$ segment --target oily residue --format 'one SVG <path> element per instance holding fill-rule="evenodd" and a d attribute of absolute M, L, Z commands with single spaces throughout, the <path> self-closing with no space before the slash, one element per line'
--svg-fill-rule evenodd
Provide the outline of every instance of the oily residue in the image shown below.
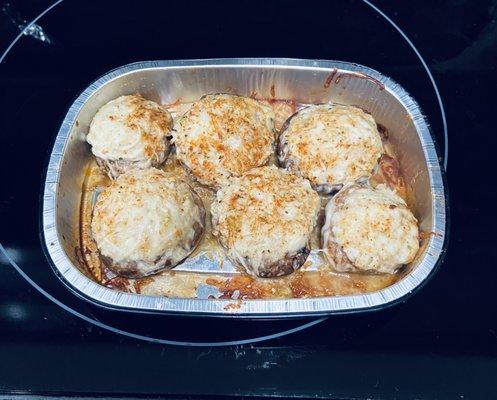
<path fill-rule="evenodd" d="M 328 266 L 315 271 L 304 271 L 300 270 L 290 275 L 278 278 L 264 279 L 241 274 L 224 280 L 213 278 L 207 279 L 206 283 L 217 288 L 221 294 L 220 299 L 233 299 L 235 294 L 237 299 L 241 300 L 260 299 L 275 299 L 315 297 L 357 294 L 379 290 L 394 283 L 399 278 L 395 275 L 356 274 L 352 273 L 334 273 Z"/>

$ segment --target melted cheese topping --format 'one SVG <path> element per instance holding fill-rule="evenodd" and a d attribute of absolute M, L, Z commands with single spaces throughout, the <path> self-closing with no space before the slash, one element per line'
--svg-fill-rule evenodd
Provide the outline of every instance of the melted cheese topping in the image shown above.
<path fill-rule="evenodd" d="M 292 256 L 307 246 L 320 209 L 320 200 L 318 195 L 311 187 L 309 182 L 275 166 L 255 168 L 238 178 L 233 178 L 217 192 L 217 200 L 211 206 L 213 232 L 219 239 L 232 261 L 247 268 L 247 272 L 257 274 L 262 266 L 278 262 L 288 256 Z"/>
<path fill-rule="evenodd" d="M 92 234 L 102 255 L 109 257 L 116 263 L 121 264 L 136 262 L 140 271 L 152 270 L 159 258 L 167 257 L 173 267 L 188 255 L 193 249 L 195 234 L 195 225 L 204 226 L 203 211 L 196 201 L 195 194 L 187 183 L 158 169 L 151 168 L 146 170 L 132 170 L 122 175 L 103 191 L 96 202 L 91 226 Z"/>
<path fill-rule="evenodd" d="M 178 121 L 173 132 L 173 140 L 176 145 L 177 156 L 201 183 L 211 186 L 219 187 L 229 176 L 239 176 L 251 168 L 264 165 L 273 151 L 274 141 L 273 121 L 274 115 L 272 109 L 251 98 L 224 94 L 206 95 L 194 104 Z"/>
<path fill-rule="evenodd" d="M 172 127 L 172 118 L 169 112 L 156 103 L 145 99 L 138 95 L 120 96 L 100 108 L 91 122 L 89 132 L 86 138 L 92 149 L 93 154 L 101 159 L 110 161 L 121 160 L 140 163 L 140 169 L 158 165 L 164 161 L 169 151 L 168 136 Z"/>
<path fill-rule="evenodd" d="M 385 273 L 394 273 L 399 267 L 412 261 L 419 249 L 419 234 L 417 221 L 402 198 L 384 185 L 380 185 L 374 188 L 356 185 L 351 185 L 343 188 L 326 206 L 326 222 L 322 229 L 323 247 L 330 260 L 337 270 L 341 271 L 354 270 L 373 271 Z M 346 257 L 339 257 L 344 253 Z"/>
<path fill-rule="evenodd" d="M 371 115 L 366 113 L 357 107 L 327 104 L 307 107 L 296 114 L 288 121 L 288 127 L 281 133 L 279 141 L 279 160 L 291 170 L 308 179 L 317 187 L 321 185 L 341 185 L 354 182 L 361 177 L 369 177 L 383 151 L 382 141 L 375 122 Z"/>

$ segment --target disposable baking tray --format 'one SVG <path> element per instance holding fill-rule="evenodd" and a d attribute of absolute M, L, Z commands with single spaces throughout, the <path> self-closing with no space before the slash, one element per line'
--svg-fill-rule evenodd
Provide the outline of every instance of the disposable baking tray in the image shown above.
<path fill-rule="evenodd" d="M 276 318 L 321 315 L 372 310 L 390 305 L 404 298 L 421 285 L 434 272 L 445 250 L 447 208 L 443 173 L 428 123 L 415 100 L 396 82 L 371 68 L 351 63 L 336 61 L 263 58 L 240 59 L 175 60 L 138 62 L 118 68 L 102 76 L 83 91 L 70 107 L 57 134 L 50 158 L 45 181 L 42 210 L 42 226 L 46 252 L 56 274 L 73 292 L 87 300 L 105 307 L 127 311 L 169 313 L 188 315 L 232 316 L 256 318 Z M 401 279 L 386 288 L 368 293 L 299 298 L 259 299 L 210 298 L 201 294 L 187 298 L 129 293 L 109 288 L 98 283 L 92 278 L 81 259 L 80 250 L 80 213 L 82 190 L 85 174 L 92 157 L 90 148 L 84 140 L 92 117 L 103 104 L 119 96 L 137 92 L 162 104 L 193 101 L 205 94 L 227 92 L 248 95 L 256 93 L 263 98 L 289 99 L 305 104 L 332 102 L 355 105 L 367 110 L 388 132 L 390 144 L 394 147 L 412 202 L 411 206 L 423 232 L 420 254 L 403 272 Z M 176 268 L 179 274 L 198 273 L 236 274 L 236 269 L 224 267 L 206 256 L 195 258 Z M 199 285 L 199 291 L 210 291 L 208 285 Z"/>

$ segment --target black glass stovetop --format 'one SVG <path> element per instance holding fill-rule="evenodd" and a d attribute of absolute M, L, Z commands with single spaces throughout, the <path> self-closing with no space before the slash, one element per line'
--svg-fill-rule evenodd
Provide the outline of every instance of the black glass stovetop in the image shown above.
<path fill-rule="evenodd" d="M 87 396 L 150 396 L 195 397 L 263 396 L 392 399 L 489 399 L 497 397 L 497 239 L 490 225 L 495 219 L 496 191 L 494 181 L 497 43 L 497 1 L 460 0 L 423 2 L 355 1 L 127 1 L 88 2 L 64 0 L 49 10 L 25 30 L 27 25 L 54 2 L 37 0 L 0 2 L 0 55 L 9 48 L 0 64 L 0 130 L 2 141 L 0 205 L 0 241 L 5 252 L 0 255 L 0 396 L 13 394 Z M 284 321 L 257 321 L 136 315 L 106 310 L 90 305 L 71 294 L 54 275 L 40 247 L 39 222 L 41 185 L 49 152 L 64 114 L 77 95 L 97 77 L 113 68 L 136 61 L 150 60 L 262 56 L 341 60 L 365 64 L 395 79 L 415 97 L 428 117 L 439 149 L 441 163 L 446 165 L 450 200 L 450 243 L 442 266 L 426 286 L 407 301 L 387 309 L 370 313 Z"/>

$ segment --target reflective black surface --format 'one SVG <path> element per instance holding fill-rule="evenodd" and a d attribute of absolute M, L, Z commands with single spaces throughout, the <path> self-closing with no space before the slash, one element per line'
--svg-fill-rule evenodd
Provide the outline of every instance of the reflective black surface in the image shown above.
<path fill-rule="evenodd" d="M 427 61 L 440 88 L 446 108 L 450 141 L 448 177 L 451 201 L 451 241 L 446 260 L 433 280 L 407 303 L 376 313 L 335 317 L 299 333 L 256 345 L 211 348 L 172 347 L 123 337 L 83 321 L 61 309 L 33 289 L 3 257 L 0 266 L 0 394 L 22 391 L 50 394 L 82 394 L 269 395 L 347 398 L 441 398 L 492 398 L 496 396 L 497 352 L 496 245 L 489 223 L 495 220 L 496 189 L 491 176 L 495 171 L 493 151 L 497 52 L 497 9 L 493 1 L 436 1 L 432 2 L 374 2 L 405 30 Z M 111 1 L 104 4 L 65 0 L 38 22 L 51 43 L 23 36 L 0 65 L 0 130 L 2 138 L 0 217 L 0 240 L 10 256 L 37 284 L 78 313 L 129 331 L 175 340 L 216 341 L 265 335 L 294 327 L 309 321 L 251 322 L 155 317 L 113 313 L 85 304 L 68 292 L 54 276 L 42 253 L 38 231 L 40 185 L 46 158 L 63 115 L 75 97 L 97 76 L 117 66 L 139 60 L 260 56 L 335 59 L 362 63 L 393 77 L 415 96 L 430 120 L 435 137 L 443 151 L 443 127 L 435 92 L 418 58 L 399 33 L 378 13 L 361 1 L 152 2 Z M 6 47 L 19 31 L 13 22 L 12 12 L 29 21 L 51 2 L 36 1 L 29 4 L 14 2 L 0 18 L 0 46 Z"/>

